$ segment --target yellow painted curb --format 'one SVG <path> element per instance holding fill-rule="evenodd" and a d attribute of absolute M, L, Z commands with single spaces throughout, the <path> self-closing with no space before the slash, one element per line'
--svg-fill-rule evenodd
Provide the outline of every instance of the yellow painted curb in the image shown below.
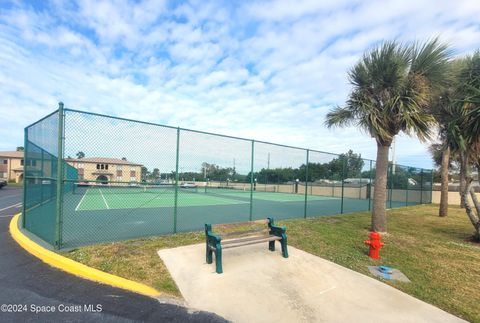
<path fill-rule="evenodd" d="M 158 297 L 161 293 L 153 288 L 146 285 L 113 275 L 87 266 L 51 251 L 39 245 L 30 239 L 19 230 L 18 225 L 20 214 L 16 214 L 12 219 L 9 226 L 11 235 L 16 242 L 27 251 L 44 262 L 52 266 L 74 275 L 97 282 L 103 283 L 137 293 L 153 297 Z"/>

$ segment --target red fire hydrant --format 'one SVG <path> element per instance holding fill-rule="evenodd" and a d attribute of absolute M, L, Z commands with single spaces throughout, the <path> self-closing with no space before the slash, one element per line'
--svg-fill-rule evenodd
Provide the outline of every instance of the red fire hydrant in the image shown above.
<path fill-rule="evenodd" d="M 369 257 L 373 259 L 380 259 L 379 251 L 384 245 L 384 243 L 380 242 L 381 239 L 381 235 L 377 232 L 371 232 L 369 235 L 370 240 L 365 240 L 364 242 L 365 244 L 370 246 L 369 253 Z"/>

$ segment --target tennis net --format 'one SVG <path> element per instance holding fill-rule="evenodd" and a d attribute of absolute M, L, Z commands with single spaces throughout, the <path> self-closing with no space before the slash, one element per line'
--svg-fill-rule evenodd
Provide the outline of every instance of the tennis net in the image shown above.
<path fill-rule="evenodd" d="M 105 195 L 110 194 L 116 195 L 123 194 L 175 194 L 175 184 L 161 185 L 149 185 L 145 184 L 139 185 L 138 184 L 130 185 L 110 183 L 111 184 L 97 184 L 93 185 L 77 184 L 74 185 L 73 194 L 101 194 Z M 198 193 L 198 187 L 183 187 L 179 186 L 178 191 L 190 193 Z"/>

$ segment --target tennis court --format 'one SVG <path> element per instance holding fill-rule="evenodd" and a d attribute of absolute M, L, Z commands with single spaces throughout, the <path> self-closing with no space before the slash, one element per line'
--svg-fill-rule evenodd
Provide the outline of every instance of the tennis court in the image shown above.
<path fill-rule="evenodd" d="M 83 194 L 75 210 L 78 211 L 92 210 L 113 209 L 144 208 L 174 207 L 175 200 L 174 189 L 138 187 L 129 188 L 89 187 L 84 189 L 76 189 Z M 178 206 L 193 206 L 216 205 L 223 205 L 232 204 L 247 203 L 249 202 L 224 198 L 207 194 L 199 194 L 197 189 L 181 190 L 186 194 L 191 195 L 186 199 L 179 200 Z"/>
<path fill-rule="evenodd" d="M 175 192 L 174 187 L 150 186 L 136 186 L 132 187 L 126 186 L 103 186 L 100 185 L 91 187 L 78 187 L 74 190 L 74 194 L 81 195 L 80 200 L 75 208 L 75 211 L 86 211 L 91 210 L 145 208 L 174 207 L 175 199 Z M 250 195 L 250 191 L 233 189 L 211 188 L 196 188 L 179 189 L 180 193 L 183 197 L 178 200 L 178 207 L 199 206 L 229 205 L 236 204 L 249 203 Z M 305 201 L 305 195 L 297 194 L 274 192 L 266 192 L 256 191 L 253 195 L 254 199 L 278 202 L 301 202 Z M 337 198 L 318 196 L 309 196 L 308 200 L 320 200 L 337 199 Z"/>
<path fill-rule="evenodd" d="M 261 219 L 271 216 L 277 219 L 300 218 L 352 212 L 365 211 L 370 208 L 371 201 L 367 199 L 344 198 L 332 196 L 307 195 L 307 207 L 305 208 L 305 194 L 265 191 L 252 191 L 241 189 L 210 187 L 200 187 L 184 189 L 179 187 L 177 193 L 177 207 L 175 207 L 175 186 L 121 186 L 93 185 L 91 186 L 77 187 L 65 195 L 64 204 L 63 240 L 65 248 L 94 243 L 162 234 L 169 234 L 173 231 L 181 232 L 201 230 L 205 223 L 214 223 L 237 222 Z M 398 207 L 417 204 L 393 201 L 390 207 Z M 252 202 L 250 205 L 250 195 L 252 195 Z"/>

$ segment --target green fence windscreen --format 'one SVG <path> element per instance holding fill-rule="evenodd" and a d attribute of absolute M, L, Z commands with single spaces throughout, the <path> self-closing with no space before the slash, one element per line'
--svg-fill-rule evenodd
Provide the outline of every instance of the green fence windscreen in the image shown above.
<path fill-rule="evenodd" d="M 196 230 L 201 230 L 205 223 L 223 223 L 255 220 L 271 216 L 277 219 L 312 217 L 371 210 L 375 186 L 375 162 L 351 153 L 339 155 L 293 147 L 148 123 L 65 109 L 61 119 L 58 111 L 26 128 L 25 149 L 25 210 L 23 218 L 25 228 L 50 244 L 59 248 L 70 248 L 94 243 Z M 386 207 L 392 208 L 431 202 L 432 171 L 390 164 L 388 174 Z M 63 174 L 59 180 L 56 174 Z"/>

